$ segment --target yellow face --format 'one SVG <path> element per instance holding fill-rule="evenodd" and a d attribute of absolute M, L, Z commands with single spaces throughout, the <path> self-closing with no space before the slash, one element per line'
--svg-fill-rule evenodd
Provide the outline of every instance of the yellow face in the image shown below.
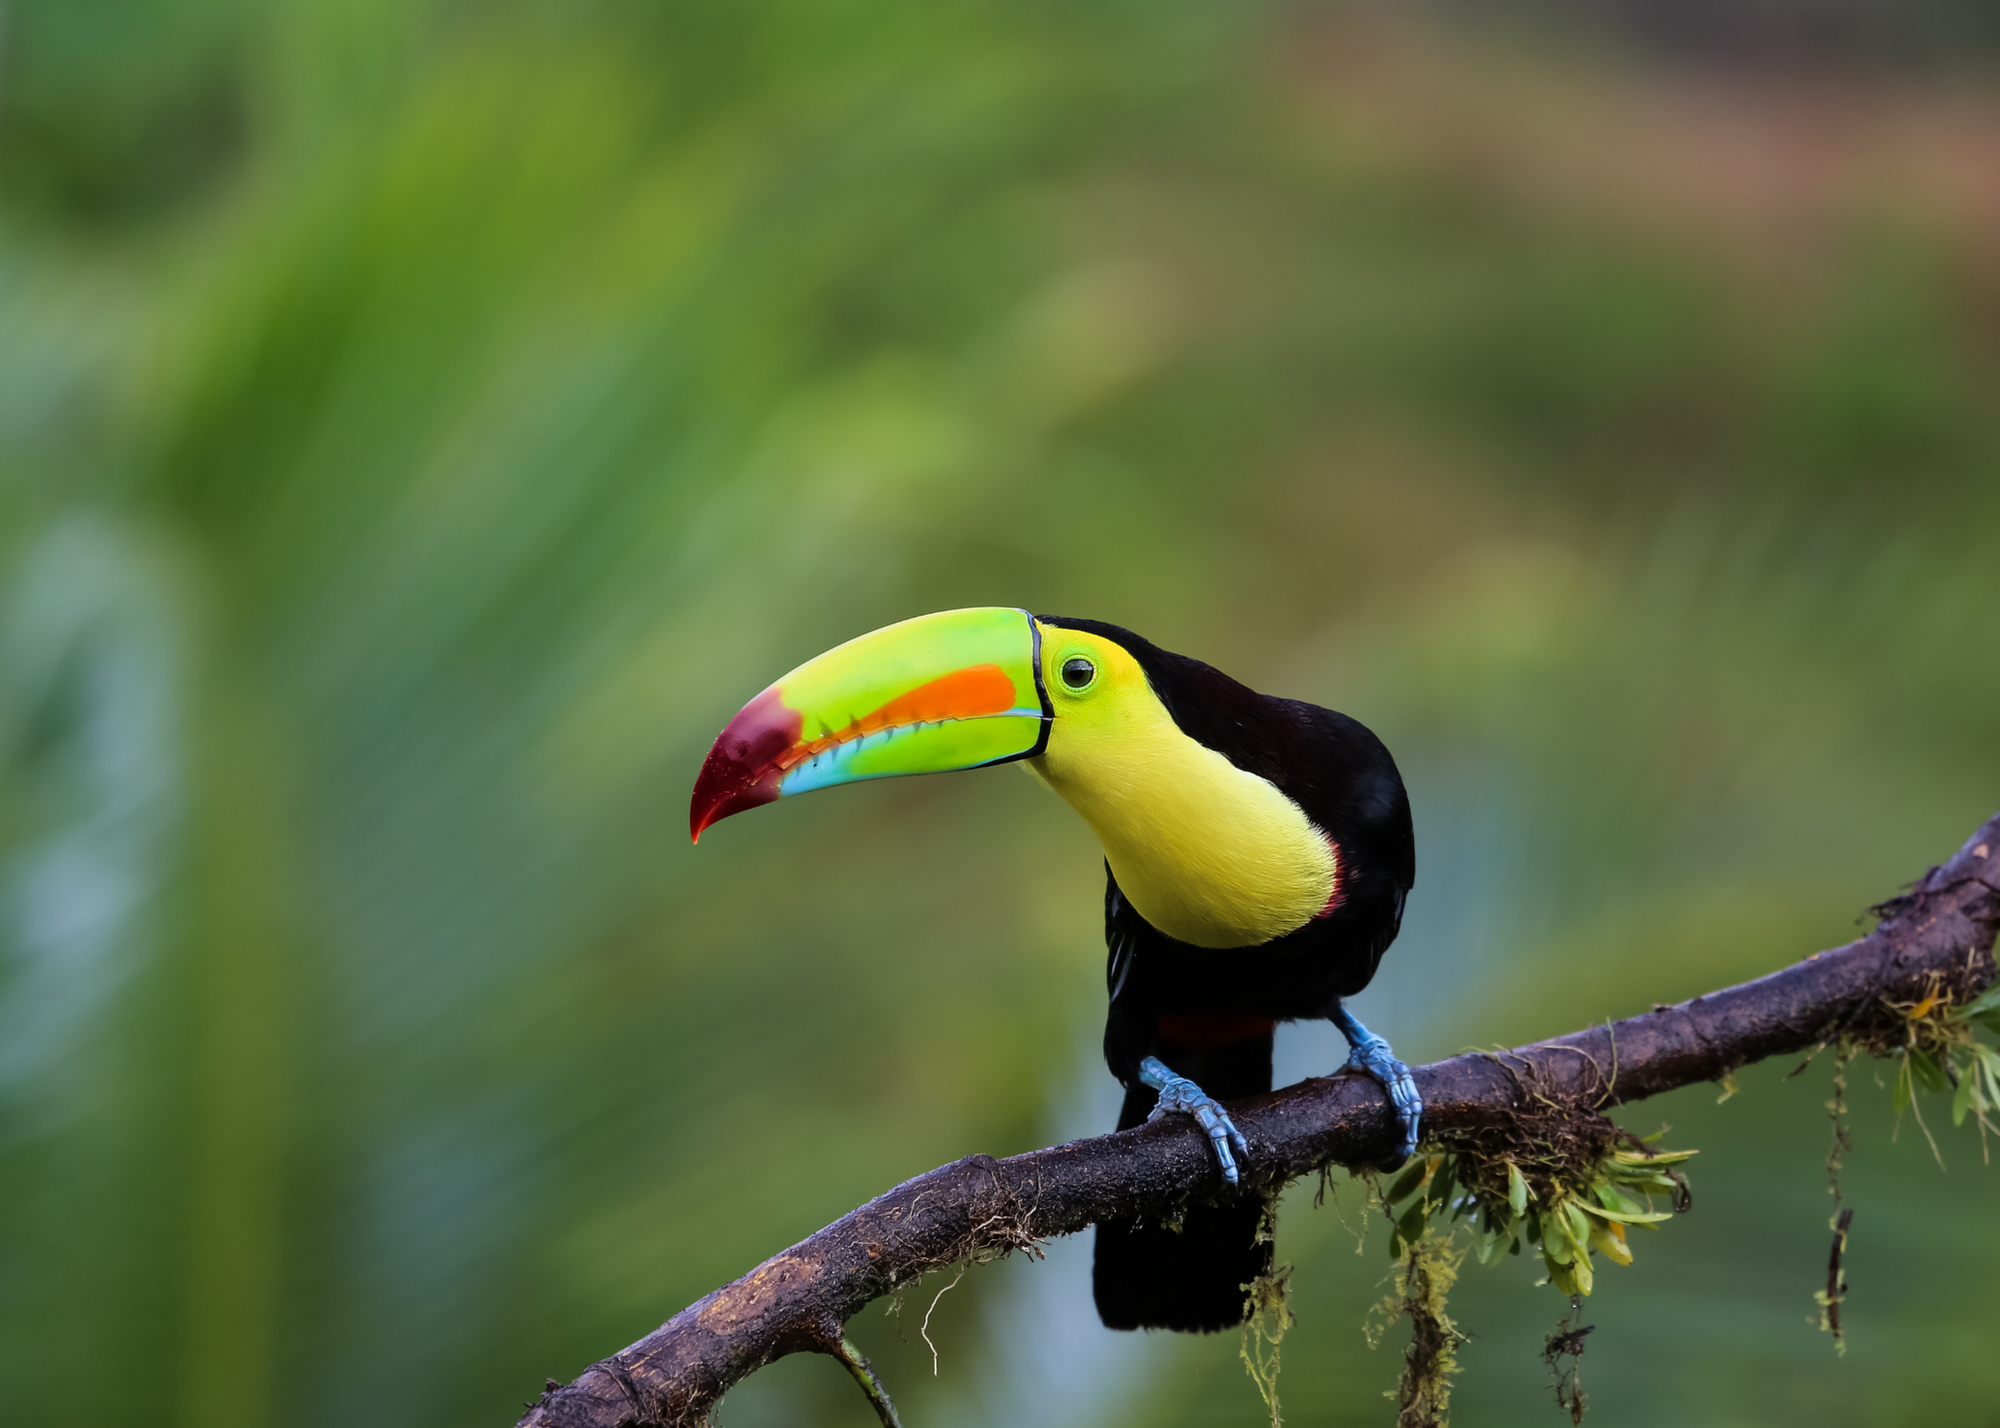
<path fill-rule="evenodd" d="M 1042 636 L 1043 680 L 1057 714 L 1047 752 L 1066 762 L 1092 756 L 1130 735 L 1133 730 L 1172 719 L 1154 693 L 1142 668 L 1131 654 L 1108 638 L 1038 623 Z M 1065 749 L 1057 753 L 1058 741 Z"/>
<path fill-rule="evenodd" d="M 1045 753 L 1027 764 L 1080 813 L 1097 834 L 1121 889 L 1139 913 L 1167 935 L 1196 946 L 1220 949 L 1258 945 L 1297 929 L 1327 907 L 1338 877 L 1332 845 L 1293 802 L 1266 780 L 1243 771 L 1180 731 L 1132 654 L 1107 637 L 1040 623 L 1044 678 L 1056 714 Z"/>

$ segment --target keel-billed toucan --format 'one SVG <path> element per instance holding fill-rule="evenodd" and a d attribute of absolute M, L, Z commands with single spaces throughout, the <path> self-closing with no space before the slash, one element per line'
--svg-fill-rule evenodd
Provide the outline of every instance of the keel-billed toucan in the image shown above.
<path fill-rule="evenodd" d="M 1350 1065 L 1382 1082 L 1401 1120 L 1404 1156 L 1414 1149 L 1421 1105 L 1407 1069 L 1341 1005 L 1364 988 L 1396 935 L 1414 874 L 1413 836 L 1404 785 L 1385 746 L 1356 720 L 1310 704 L 1260 695 L 1201 662 L 1167 652 L 1115 625 L 994 607 L 928 614 L 864 635 L 802 665 L 757 696 L 729 723 L 708 754 L 692 796 L 691 831 L 780 797 L 856 780 L 1022 761 L 1087 820 L 1105 851 L 1109 1008 L 1104 1055 L 1126 1091 L 1120 1130 L 1166 1112 L 1190 1113 L 1208 1134 L 1226 1184 L 1235 1187 L 1247 1145 L 1216 1100 L 1269 1090 L 1273 1029 L 1279 1020 L 1330 1018 L 1352 1046 Z M 1179 1225 L 1102 1223 L 1096 1243 L 1095 1292 L 1101 1318 L 1113 1328 L 1222 1329 L 1242 1322 L 1248 1282 L 1269 1269 L 1271 1244 L 1257 1242 L 1260 1200 L 1225 1194 L 1218 1204 L 1190 1207 Z"/>

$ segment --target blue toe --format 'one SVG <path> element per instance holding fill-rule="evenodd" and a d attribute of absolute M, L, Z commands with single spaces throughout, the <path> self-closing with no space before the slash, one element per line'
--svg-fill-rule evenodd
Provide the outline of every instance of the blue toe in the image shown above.
<path fill-rule="evenodd" d="M 1147 1056 L 1140 1064 L 1140 1080 L 1160 1092 L 1150 1120 L 1172 1112 L 1192 1115 L 1210 1141 L 1226 1183 L 1234 1187 L 1240 1183 L 1237 1156 L 1248 1158 L 1247 1143 L 1221 1106 L 1192 1081 L 1174 1073 L 1155 1057 Z"/>
<path fill-rule="evenodd" d="M 1402 1134 L 1400 1156 L 1406 1159 L 1415 1152 L 1418 1143 L 1423 1104 L 1407 1065 L 1394 1057 L 1385 1041 L 1375 1038 L 1355 1047 L 1349 1061 L 1349 1066 L 1370 1076 L 1382 1085 L 1394 1109 Z"/>
<path fill-rule="evenodd" d="M 1398 1159 L 1406 1159 L 1416 1151 L 1423 1105 L 1409 1068 L 1396 1057 L 1385 1039 L 1371 1032 L 1342 1006 L 1336 1004 L 1331 1017 L 1350 1043 L 1351 1053 L 1348 1066 L 1369 1075 L 1383 1086 L 1395 1113 L 1402 1133 Z"/>

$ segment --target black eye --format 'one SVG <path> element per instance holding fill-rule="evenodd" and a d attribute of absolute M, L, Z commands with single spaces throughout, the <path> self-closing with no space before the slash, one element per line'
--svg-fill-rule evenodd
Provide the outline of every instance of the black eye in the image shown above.
<path fill-rule="evenodd" d="M 1086 688 L 1094 679 L 1096 672 L 1095 666 L 1087 658 L 1071 658 L 1063 664 L 1062 671 L 1062 678 L 1065 685 L 1072 690 L 1080 690 Z"/>

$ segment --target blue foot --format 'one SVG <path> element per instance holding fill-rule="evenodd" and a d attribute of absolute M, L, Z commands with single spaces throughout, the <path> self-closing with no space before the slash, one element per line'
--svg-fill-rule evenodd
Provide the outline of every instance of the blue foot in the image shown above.
<path fill-rule="evenodd" d="M 1155 1057 L 1149 1055 L 1140 1063 L 1139 1080 L 1159 1092 L 1157 1104 L 1148 1120 L 1173 1112 L 1191 1114 L 1210 1139 L 1226 1182 L 1233 1187 L 1240 1183 L 1236 1155 L 1240 1154 L 1247 1162 L 1247 1144 L 1222 1107 L 1190 1080 L 1174 1073 Z"/>
<path fill-rule="evenodd" d="M 1408 1067 L 1395 1057 L 1388 1042 L 1370 1031 L 1342 1006 L 1337 1004 L 1331 1016 L 1349 1043 L 1352 1052 L 1347 1067 L 1365 1073 L 1382 1084 L 1396 1114 L 1402 1133 L 1402 1141 L 1396 1158 L 1398 1165 L 1415 1153 L 1423 1104 Z"/>

